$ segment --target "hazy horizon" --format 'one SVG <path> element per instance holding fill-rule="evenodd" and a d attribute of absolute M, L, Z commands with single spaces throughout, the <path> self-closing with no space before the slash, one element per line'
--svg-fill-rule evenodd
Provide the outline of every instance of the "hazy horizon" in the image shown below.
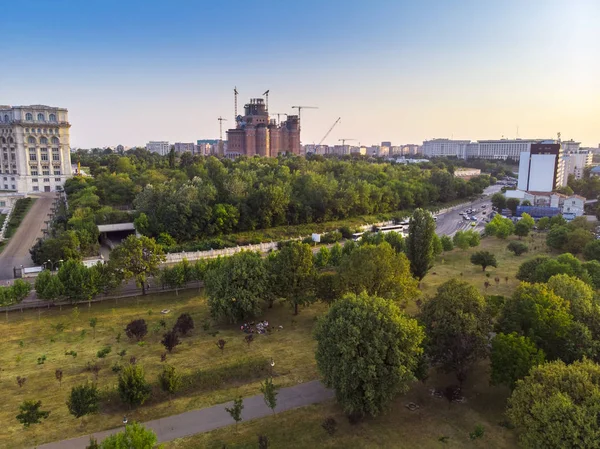
<path fill-rule="evenodd" d="M 269 110 L 293 113 L 292 104 L 320 107 L 302 112 L 302 144 L 318 143 L 339 116 L 342 120 L 324 143 L 335 145 L 340 138 L 351 138 L 367 146 L 389 140 L 395 145 L 420 142 L 433 138 L 476 139 L 517 138 L 538 138 L 555 138 L 558 131 L 564 140 L 573 139 L 593 148 L 600 144 L 600 1 L 588 0 L 424 1 L 360 1 L 248 2 L 130 1 L 77 2 L 32 0 L 25 6 L 14 1 L 4 5 L 0 20 L 1 38 L 0 105 L 45 104 L 69 109 L 72 147 L 142 146 L 151 140 L 186 142 L 219 137 L 219 115 L 228 119 L 223 129 L 233 125 L 233 87 L 239 89 L 238 108 L 270 89 Z"/>

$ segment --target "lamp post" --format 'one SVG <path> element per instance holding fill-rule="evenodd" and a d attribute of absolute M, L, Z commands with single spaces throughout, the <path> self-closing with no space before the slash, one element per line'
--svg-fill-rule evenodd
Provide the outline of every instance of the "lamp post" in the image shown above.
<path fill-rule="evenodd" d="M 49 264 L 50 268 L 51 271 L 52 267 L 52 263 L 50 259 L 46 261 L 43 264 L 44 269 L 48 269 L 46 268 L 46 264 Z"/>
<path fill-rule="evenodd" d="M 54 270 L 59 268 L 59 264 L 62 264 L 63 263 L 63 259 L 61 259 L 57 261 L 52 264 L 52 269 Z"/>

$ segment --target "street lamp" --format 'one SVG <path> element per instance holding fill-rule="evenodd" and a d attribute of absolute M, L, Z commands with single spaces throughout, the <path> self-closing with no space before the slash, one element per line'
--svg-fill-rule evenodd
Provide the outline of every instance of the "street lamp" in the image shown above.
<path fill-rule="evenodd" d="M 52 269 L 52 263 L 50 259 L 46 261 L 43 264 L 44 269 L 46 269 L 46 264 L 50 264 L 50 269 Z"/>
<path fill-rule="evenodd" d="M 52 268 L 54 271 L 54 269 L 58 268 L 59 264 L 62 264 L 63 263 L 63 259 L 61 259 L 57 261 L 52 264 Z M 55 267 L 56 264 L 56 268 Z"/>

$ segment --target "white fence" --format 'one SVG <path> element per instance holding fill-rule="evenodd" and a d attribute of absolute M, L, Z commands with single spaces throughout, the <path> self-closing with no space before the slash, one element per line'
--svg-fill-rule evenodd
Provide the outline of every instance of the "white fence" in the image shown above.
<path fill-rule="evenodd" d="M 272 242 L 268 243 L 264 243 L 252 245 L 234 247 L 216 250 L 189 252 L 172 253 L 166 254 L 165 264 L 172 264 L 182 262 L 184 258 L 190 261 L 195 261 L 201 259 L 205 259 L 216 258 L 222 256 L 229 256 L 244 251 L 256 251 L 261 253 L 265 253 L 271 250 L 277 249 L 277 242 Z"/>
<path fill-rule="evenodd" d="M 12 204 L 9 209 L 8 213 L 5 218 L 4 222 L 1 229 L 0 230 L 0 241 L 2 241 L 5 239 L 5 235 L 12 213 L 14 209 L 14 204 Z"/>

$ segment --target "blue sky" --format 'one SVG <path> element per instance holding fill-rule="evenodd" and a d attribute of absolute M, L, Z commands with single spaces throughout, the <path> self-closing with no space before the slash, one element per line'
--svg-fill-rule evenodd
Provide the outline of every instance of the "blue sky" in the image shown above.
<path fill-rule="evenodd" d="M 240 91 L 239 105 L 269 89 L 271 112 L 291 112 L 290 106 L 300 104 L 320 107 L 303 114 L 303 143 L 318 142 L 339 115 L 343 118 L 326 143 L 335 144 L 338 138 L 353 138 L 366 145 L 390 139 L 394 144 L 417 143 L 432 137 L 483 138 L 515 137 L 518 125 L 520 137 L 554 137 L 558 131 L 591 147 L 600 145 L 600 2 L 596 0 L 536 0 L 420 1 L 382 0 L 224 1 L 31 0 L 3 4 L 0 19 L 0 104 L 49 104 L 69 108 L 73 146 L 142 145 L 149 140 L 187 141 L 218 137 L 218 115 L 233 119 L 233 86 Z"/>

